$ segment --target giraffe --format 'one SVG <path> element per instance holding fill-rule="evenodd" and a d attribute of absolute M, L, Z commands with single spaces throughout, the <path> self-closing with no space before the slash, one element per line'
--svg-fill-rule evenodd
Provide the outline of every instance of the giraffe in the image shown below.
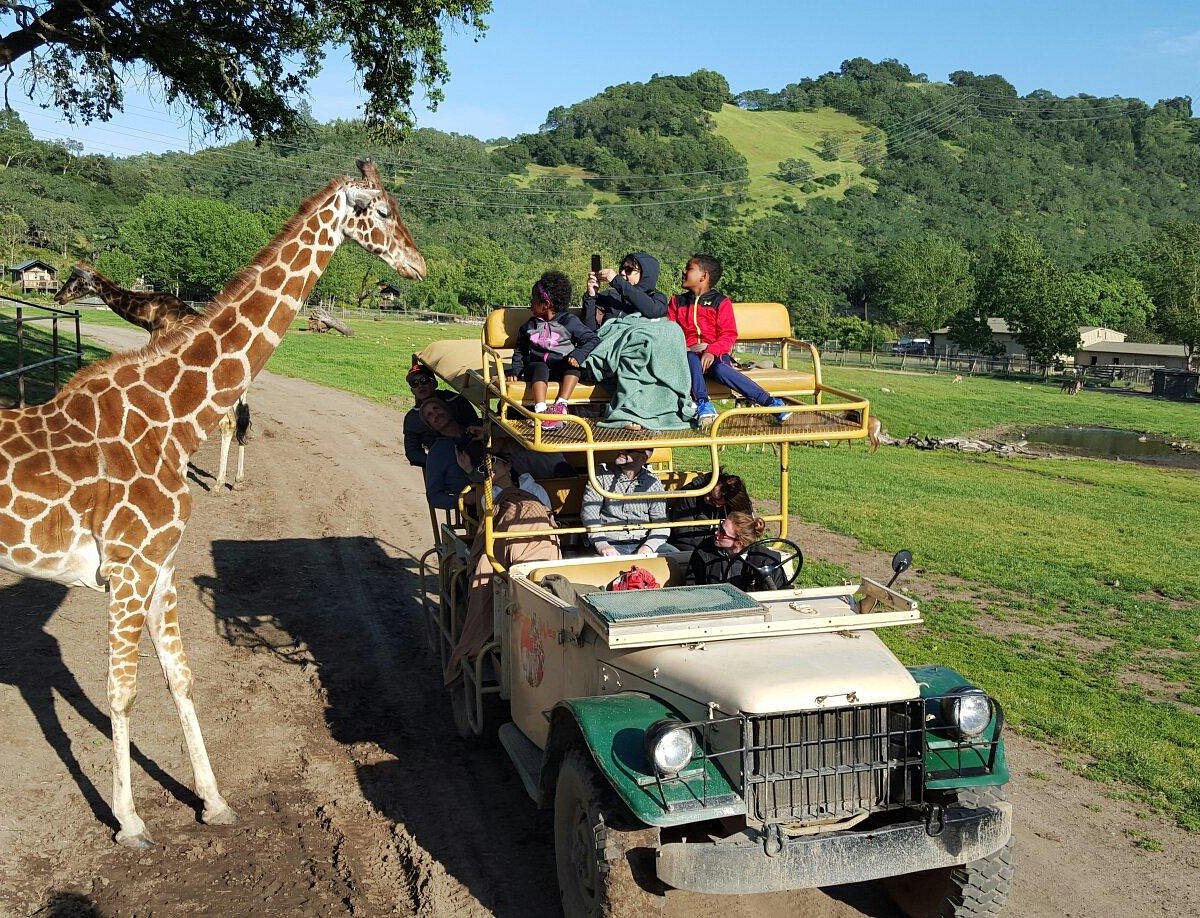
<path fill-rule="evenodd" d="M 81 261 L 73 267 L 66 281 L 53 297 L 54 301 L 62 306 L 93 293 L 101 297 L 113 312 L 125 320 L 150 332 L 151 341 L 201 317 L 200 312 L 169 293 L 152 291 L 133 291 L 116 284 L 88 263 Z M 244 393 L 233 408 L 220 420 L 221 442 L 219 466 L 213 489 L 218 494 L 224 494 L 229 451 L 235 436 L 238 442 L 237 470 L 232 485 L 232 490 L 240 490 L 244 481 L 245 437 L 251 423 L 248 396 Z"/>
<path fill-rule="evenodd" d="M 177 615 L 174 558 L 192 506 L 185 472 L 188 459 L 267 362 L 340 243 L 350 237 L 405 277 L 422 279 L 426 265 L 372 162 L 361 160 L 362 179 L 336 179 L 306 200 L 274 239 L 224 289 L 197 320 L 134 351 L 116 354 L 80 371 L 49 403 L 0 412 L 0 567 L 21 575 L 108 592 L 108 698 L 112 731 L 113 813 L 120 825 L 115 841 L 137 849 L 154 844 L 134 805 L 130 776 L 130 710 L 136 694 L 139 641 L 148 630 L 179 715 L 205 824 L 232 824 L 238 817 L 221 795 L 207 755 L 192 697 L 193 676 L 184 652 Z"/>

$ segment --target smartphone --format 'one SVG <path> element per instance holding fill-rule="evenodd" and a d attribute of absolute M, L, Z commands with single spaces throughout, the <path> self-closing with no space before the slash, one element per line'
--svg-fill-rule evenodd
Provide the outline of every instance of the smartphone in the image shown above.
<path fill-rule="evenodd" d="M 602 268 L 602 259 L 600 254 L 593 254 L 591 257 L 591 272 L 598 273 Z"/>

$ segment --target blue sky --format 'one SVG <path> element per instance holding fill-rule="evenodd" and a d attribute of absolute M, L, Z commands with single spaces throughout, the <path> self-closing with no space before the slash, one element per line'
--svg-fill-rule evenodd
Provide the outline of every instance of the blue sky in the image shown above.
<path fill-rule="evenodd" d="M 1060 94 L 1124 95 L 1152 101 L 1184 94 L 1200 98 L 1200 3 L 1176 0 L 1066 2 L 1009 0 L 988 4 L 962 0 L 908 4 L 881 0 L 717 2 L 607 0 L 603 3 L 496 0 L 486 35 L 478 41 L 458 26 L 447 36 L 451 79 L 437 113 L 418 105 L 418 124 L 488 138 L 535 130 L 552 106 L 574 103 L 618 82 L 647 80 L 654 73 L 688 73 L 703 66 L 725 74 L 734 92 L 757 88 L 778 89 L 805 76 L 818 76 L 851 57 L 896 58 L 936 81 L 959 69 L 1004 75 L 1022 94 L 1041 88 Z M 132 89 L 128 112 L 106 125 L 75 127 L 38 112 L 25 98 L 9 91 L 13 103 L 39 136 L 74 137 L 89 151 L 122 155 L 148 150 L 195 149 L 200 143 L 184 118 Z M 311 103 L 318 118 L 355 117 L 360 97 L 341 52 L 335 50 L 313 89 Z"/>

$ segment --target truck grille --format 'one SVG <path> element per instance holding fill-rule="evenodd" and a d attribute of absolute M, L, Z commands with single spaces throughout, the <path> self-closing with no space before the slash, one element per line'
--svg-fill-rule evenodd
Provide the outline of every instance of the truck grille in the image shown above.
<path fill-rule="evenodd" d="M 924 704 L 918 700 L 746 718 L 744 758 L 745 796 L 748 819 L 759 822 L 827 822 L 920 802 L 922 789 Z"/>

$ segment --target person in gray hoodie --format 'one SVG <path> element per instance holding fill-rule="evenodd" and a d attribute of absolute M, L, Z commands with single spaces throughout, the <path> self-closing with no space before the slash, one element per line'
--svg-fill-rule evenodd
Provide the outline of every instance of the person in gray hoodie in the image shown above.
<path fill-rule="evenodd" d="M 582 363 L 600 341 L 595 332 L 569 312 L 571 297 L 571 282 L 562 272 L 548 271 L 532 287 L 530 306 L 533 316 L 519 329 L 508 378 L 511 383 L 521 378 L 529 383 L 535 413 L 566 414 L 568 400 L 580 377 Z M 558 381 L 559 390 L 557 400 L 548 407 L 546 403 L 549 380 Z M 554 430 L 564 425 L 563 421 L 551 419 L 542 422 L 543 430 Z"/>
<path fill-rule="evenodd" d="M 661 272 L 658 260 L 645 252 L 632 252 L 622 259 L 619 269 L 603 268 L 597 272 L 589 273 L 586 293 L 583 299 L 584 324 L 595 331 L 607 319 L 625 315 L 639 314 L 647 318 L 662 318 L 667 316 L 668 296 L 654 288 Z M 599 291 L 602 284 L 608 284 L 608 289 Z"/>

